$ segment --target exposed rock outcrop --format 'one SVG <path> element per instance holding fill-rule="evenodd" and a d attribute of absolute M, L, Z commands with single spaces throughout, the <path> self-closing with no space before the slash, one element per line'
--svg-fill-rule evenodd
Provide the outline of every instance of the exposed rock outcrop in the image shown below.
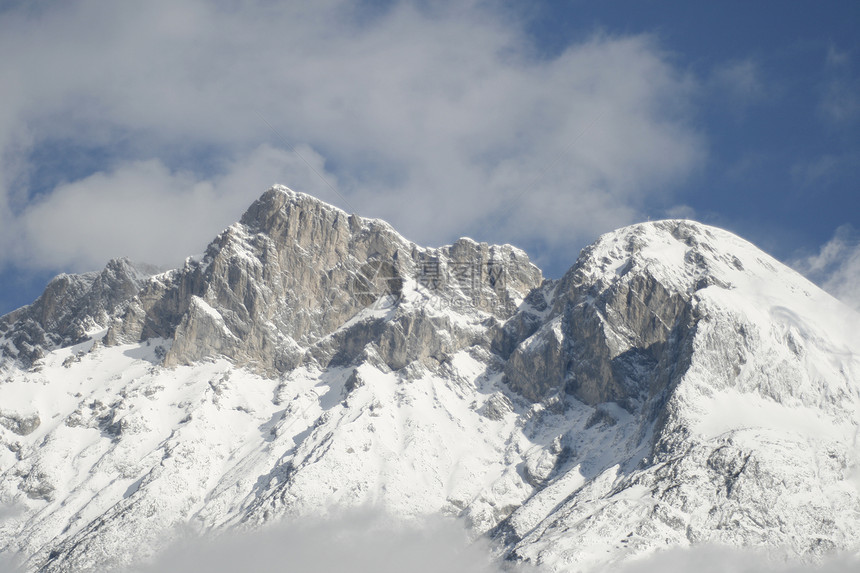
<path fill-rule="evenodd" d="M 31 366 L 48 351 L 55 348 L 72 345 L 86 339 L 87 332 L 107 326 L 111 318 L 121 313 L 127 302 L 137 295 L 148 277 L 155 273 L 156 269 L 148 265 L 133 263 L 127 259 L 113 259 L 102 271 L 75 275 L 62 274 L 54 278 L 47 286 L 43 294 L 33 303 L 0 318 L 0 334 L 6 341 L 0 349 L 0 361 L 4 356 L 16 359 L 26 366 Z"/>
<path fill-rule="evenodd" d="M 341 363 L 358 353 L 367 344 L 374 343 L 391 366 L 398 369 L 415 360 L 442 355 L 473 343 L 475 336 L 444 318 L 432 319 L 432 308 L 416 313 L 399 304 L 418 295 L 425 306 L 459 306 L 478 320 L 504 320 L 542 279 L 540 272 L 523 252 L 508 245 L 493 246 L 464 239 L 441 249 L 425 249 L 405 240 L 384 222 L 348 214 L 306 195 L 275 186 L 252 205 L 239 221 L 213 240 L 201 261 L 188 261 L 182 269 L 154 277 L 129 304 L 125 314 L 116 320 L 106 336 L 106 343 L 135 342 L 158 336 L 173 340 L 164 362 L 169 366 L 221 355 L 269 374 L 284 373 L 307 359 Z M 347 323 L 370 306 L 389 306 L 398 318 L 392 321 Z M 448 343 L 443 343 L 439 331 L 448 332 Z"/>

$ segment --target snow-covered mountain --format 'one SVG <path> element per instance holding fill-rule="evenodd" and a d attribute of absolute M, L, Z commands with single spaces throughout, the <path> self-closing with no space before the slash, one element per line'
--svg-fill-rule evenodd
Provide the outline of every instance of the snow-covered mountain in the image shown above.
<path fill-rule="evenodd" d="M 752 245 L 727 232 L 689 221 L 673 220 L 640 224 L 609 233 L 587 248 L 561 280 L 546 280 L 521 250 L 463 239 L 441 249 L 419 248 L 381 221 L 364 219 L 283 187 L 273 187 L 210 244 L 203 258 L 162 274 L 121 259 L 99 273 L 56 277 L 33 304 L 0 318 L 0 504 L 0 552 L 20 555 L 28 571 L 100 571 L 139 562 L 157 553 L 174 527 L 210 532 L 254 529 L 287 517 L 318 516 L 347 508 L 375 506 L 402 520 L 439 513 L 464 519 L 474 536 L 489 536 L 506 562 L 527 561 L 549 571 L 588 570 L 663 548 L 708 543 L 779 548 L 811 560 L 835 550 L 860 550 L 860 445 L 856 444 L 860 412 L 860 316 Z"/>

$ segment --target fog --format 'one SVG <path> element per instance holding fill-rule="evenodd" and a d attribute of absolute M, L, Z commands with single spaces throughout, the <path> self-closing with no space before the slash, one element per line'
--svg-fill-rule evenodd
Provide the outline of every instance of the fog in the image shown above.
<path fill-rule="evenodd" d="M 144 567 L 132 569 L 133 573 L 176 573 L 192 571 L 205 571 L 209 573 L 289 571 L 308 573 L 343 571 L 359 573 L 437 573 L 494 573 L 502 571 L 492 560 L 489 544 L 483 541 L 470 543 L 465 530 L 459 522 L 437 518 L 408 523 L 398 522 L 371 510 L 345 514 L 333 519 L 304 519 L 265 528 L 252 533 L 222 535 L 214 539 L 202 539 L 186 533 L 179 534 L 185 539 L 175 543 L 153 563 Z"/>
<path fill-rule="evenodd" d="M 251 533 L 222 535 L 216 539 L 204 539 L 186 534 L 153 563 L 126 573 L 175 573 L 191 571 L 205 571 L 209 573 L 286 571 L 300 573 L 318 573 L 338 571 L 385 573 L 546 573 L 565 570 L 548 566 L 506 562 L 494 555 L 490 542 L 483 538 L 472 543 L 462 522 L 449 519 L 435 518 L 405 524 L 372 510 L 341 515 L 334 519 L 301 520 L 270 527 Z M 681 548 L 662 550 L 628 562 L 589 570 L 585 573 L 785 573 L 852 573 L 860 570 L 860 560 L 857 555 L 840 554 L 825 558 L 816 564 L 801 564 L 794 555 L 775 550 L 768 551 L 703 545 L 693 549 Z"/>
<path fill-rule="evenodd" d="M 551 566 L 507 562 L 500 560 L 487 539 L 471 540 L 462 522 L 438 517 L 406 522 L 374 510 L 360 510 L 328 518 L 293 520 L 251 531 L 239 532 L 234 529 L 216 535 L 194 532 L 188 527 L 179 528 L 167 534 L 172 540 L 156 558 L 138 566 L 116 570 L 111 573 L 184 573 L 188 572 L 225 573 L 260 573 L 264 572 L 327 573 L 341 571 L 356 573 L 544 573 L 567 570 Z M 583 573 L 851 573 L 860 571 L 860 556 L 844 553 L 831 555 L 814 564 L 799 562 L 795 556 L 783 551 L 701 545 L 694 548 L 664 549 L 622 564 L 616 563 L 594 569 L 586 569 Z M 0 573 L 19 573 L 25 569 L 16 567 L 11 556 L 0 553 Z M 0 525 L 13 510 L 0 508 Z"/>
<path fill-rule="evenodd" d="M 822 559 L 819 563 L 801 563 L 785 552 L 776 550 L 769 551 L 702 545 L 690 550 L 680 548 L 664 550 L 638 560 L 632 561 L 620 567 L 608 567 L 596 573 L 648 573 L 652 572 L 671 573 L 850 573 L 860 570 L 860 560 L 857 555 L 839 554 Z"/>

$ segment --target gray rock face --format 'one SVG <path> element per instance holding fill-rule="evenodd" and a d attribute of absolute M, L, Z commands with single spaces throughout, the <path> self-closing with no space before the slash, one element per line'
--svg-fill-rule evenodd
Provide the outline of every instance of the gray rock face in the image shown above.
<path fill-rule="evenodd" d="M 4 357 L 17 359 L 27 367 L 31 366 L 48 351 L 54 348 L 72 345 L 86 339 L 88 331 L 106 326 L 111 318 L 121 312 L 130 299 L 137 295 L 143 283 L 156 270 L 146 265 L 136 264 L 126 259 L 113 259 L 102 271 L 75 275 L 60 274 L 48 284 L 43 294 L 32 304 L 17 310 L 0 318 L 0 334 L 5 342 L 0 349 L 0 361 Z"/>
<path fill-rule="evenodd" d="M 509 385 L 536 402 L 561 390 L 590 405 L 612 401 L 627 405 L 640 400 L 669 392 L 689 365 L 697 324 L 704 316 L 698 305 L 698 292 L 711 288 L 731 290 L 733 286 L 725 281 L 725 270 L 743 273 L 744 265 L 736 255 L 715 252 L 714 247 L 704 240 L 713 232 L 706 227 L 685 221 L 663 221 L 628 228 L 622 237 L 618 233 L 605 237 L 583 251 L 576 263 L 560 280 L 551 282 L 531 294 L 519 312 L 508 321 L 496 338 L 495 348 L 507 359 L 505 373 Z M 642 247 L 653 240 L 655 231 L 683 251 L 680 267 L 671 275 L 656 261 L 640 254 Z M 736 362 L 736 357 L 726 356 L 727 362 Z"/>
<path fill-rule="evenodd" d="M 28 435 L 38 428 L 41 422 L 38 414 L 21 415 L 13 412 L 5 412 L 0 409 L 0 424 L 19 436 L 24 436 Z"/>
<path fill-rule="evenodd" d="M 136 342 L 157 336 L 173 340 L 164 365 L 188 364 L 212 356 L 226 355 L 239 366 L 248 366 L 270 375 L 282 373 L 309 359 L 341 363 L 352 358 L 366 345 L 373 342 L 392 368 L 400 368 L 415 360 L 441 356 L 473 341 L 475 336 L 422 312 L 401 309 L 396 303 L 403 295 L 403 283 L 422 284 L 430 304 L 463 306 L 487 319 L 503 320 L 513 313 L 519 300 L 542 281 L 540 273 L 523 252 L 509 246 L 491 246 L 464 239 L 441 249 L 423 249 L 405 240 L 385 223 L 354 216 L 307 196 L 277 186 L 266 193 L 248 209 L 240 221 L 217 236 L 200 262 L 188 261 L 185 268 L 152 278 L 129 304 L 124 315 L 116 320 L 106 336 L 106 343 Z M 390 304 L 398 319 L 370 324 L 362 322 L 344 327 L 346 323 L 373 304 Z M 452 339 L 444 341 L 436 332 L 446 331 Z"/>
<path fill-rule="evenodd" d="M 522 326 L 537 323 L 534 310 L 528 306 L 505 326 L 511 340 L 522 339 L 508 358 L 505 372 L 509 384 L 531 399 L 540 400 L 555 391 L 564 391 L 591 405 L 612 401 L 624 404 L 666 389 L 671 380 L 666 374 L 674 364 L 682 367 L 685 353 L 690 352 L 677 344 L 688 338 L 698 318 L 691 303 L 697 288 L 709 285 L 707 269 L 695 267 L 702 255 L 693 243 L 688 254 L 691 276 L 702 275 L 695 283 L 679 286 L 668 284 L 650 272 L 648 263 L 637 255 L 637 236 L 634 230 L 623 249 L 616 246 L 616 254 L 629 253 L 622 262 L 609 258 L 600 241 L 583 252 L 574 266 L 555 284 L 543 289 L 554 294 L 548 302 L 542 329 L 536 331 Z M 653 224 L 673 235 L 695 236 L 695 228 L 683 221 L 667 221 Z M 661 379 L 647 379 L 646 372 L 661 373 Z M 612 272 L 606 273 L 608 265 L 616 265 Z"/>

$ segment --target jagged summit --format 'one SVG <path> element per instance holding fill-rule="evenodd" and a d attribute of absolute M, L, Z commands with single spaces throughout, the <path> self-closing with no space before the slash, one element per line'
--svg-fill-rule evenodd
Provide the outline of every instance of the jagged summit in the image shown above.
<path fill-rule="evenodd" d="M 385 223 L 348 214 L 312 197 L 274 186 L 250 207 L 239 223 L 222 232 L 209 246 L 202 261 L 190 264 L 163 280 L 150 282 L 109 330 L 105 340 L 110 344 L 159 337 L 174 340 L 164 362 L 169 365 L 188 363 L 212 355 L 226 355 L 239 365 L 248 365 L 267 373 L 282 373 L 306 361 L 345 360 L 343 354 L 328 348 L 330 336 L 369 307 L 386 298 L 410 300 L 461 296 L 473 298 L 478 312 L 504 317 L 527 292 L 541 282 L 540 272 L 522 252 L 507 246 L 491 246 L 464 240 L 440 249 L 425 249 L 408 242 Z M 494 285 L 476 284 L 474 274 L 484 272 L 486 264 L 501 258 L 504 262 L 505 280 Z M 459 286 L 441 280 L 449 267 L 459 265 L 472 276 L 467 296 Z M 354 329 L 368 329 L 375 320 L 372 314 L 354 324 Z"/>
<path fill-rule="evenodd" d="M 277 228 L 284 226 L 284 220 L 280 219 L 275 215 L 286 215 L 289 219 L 289 214 L 295 212 L 304 214 L 311 217 L 327 214 L 324 218 L 328 218 L 329 214 L 337 218 L 353 219 L 354 223 L 389 232 L 396 235 L 402 243 L 408 242 L 393 229 L 390 224 L 380 219 L 371 219 L 354 214 L 350 215 L 346 211 L 306 193 L 295 191 L 284 185 L 273 185 L 250 205 L 240 219 L 239 223 L 251 229 L 262 231 L 271 234 L 277 233 Z"/>
<path fill-rule="evenodd" d="M 102 271 L 79 274 L 60 274 L 51 280 L 43 293 L 34 303 L 16 310 L 0 318 L 0 364 L 4 357 L 12 357 L 28 367 L 44 356 L 45 350 L 79 343 L 88 338 L 88 332 L 101 328 L 138 292 L 145 281 L 160 270 L 148 264 L 135 263 L 126 258 L 118 258 L 110 261 Z"/>
<path fill-rule="evenodd" d="M 204 532 L 252 528 L 288 516 L 308 516 L 372 503 L 401 519 L 437 513 L 463 518 L 474 535 L 490 536 L 500 557 L 531 562 L 549 571 L 586 570 L 666 547 L 707 543 L 780 548 L 804 559 L 859 546 L 860 494 L 852 481 L 857 465 L 856 437 L 860 423 L 860 344 L 856 337 L 857 314 L 757 248 L 728 232 L 690 221 L 670 220 L 638 224 L 603 235 L 558 280 L 546 280 L 521 250 L 462 239 L 449 246 L 428 249 L 407 241 L 384 222 L 353 215 L 285 187 L 273 187 L 210 243 L 202 259 L 152 277 L 120 259 L 100 273 L 58 277 L 35 303 L 0 319 L 0 348 L 5 359 L 0 386 L 0 499 L 22 509 L 0 524 L 0 551 L 21 552 L 29 571 L 84 571 L 123 566 L 157 551 L 163 531 L 192 524 Z"/>
<path fill-rule="evenodd" d="M 326 337 L 370 304 L 392 295 L 400 296 L 403 285 L 423 291 L 418 298 L 474 298 L 476 309 L 501 317 L 510 313 L 529 290 L 541 283 L 541 274 L 523 251 L 509 245 L 493 246 L 467 239 L 436 249 L 422 248 L 406 240 L 384 221 L 351 215 L 309 195 L 274 185 L 249 207 L 239 222 L 227 228 L 210 243 L 201 261 L 189 259 L 184 267 L 148 278 L 130 270 L 124 286 L 115 288 L 107 299 L 89 315 L 90 301 L 103 296 L 104 288 L 92 280 L 96 273 L 57 277 L 58 284 L 74 283 L 74 288 L 50 286 L 38 302 L 2 319 L 9 331 L 25 332 L 16 322 L 26 320 L 31 332 L 7 339 L 5 356 L 19 358 L 29 366 L 47 350 L 82 341 L 89 333 L 108 327 L 104 340 L 108 345 L 159 338 L 173 340 L 165 357 L 168 365 L 192 362 L 208 356 L 226 355 L 241 365 L 253 364 L 265 373 L 283 372 L 302 361 L 308 346 Z M 63 309 L 70 309 L 77 320 L 74 334 L 43 310 L 42 298 L 57 299 L 56 291 L 63 291 Z M 506 276 L 498 285 L 487 284 L 489 265 L 495 261 Z M 466 275 L 462 285 L 446 281 L 452 266 Z M 114 277 L 113 261 L 101 274 Z"/>

